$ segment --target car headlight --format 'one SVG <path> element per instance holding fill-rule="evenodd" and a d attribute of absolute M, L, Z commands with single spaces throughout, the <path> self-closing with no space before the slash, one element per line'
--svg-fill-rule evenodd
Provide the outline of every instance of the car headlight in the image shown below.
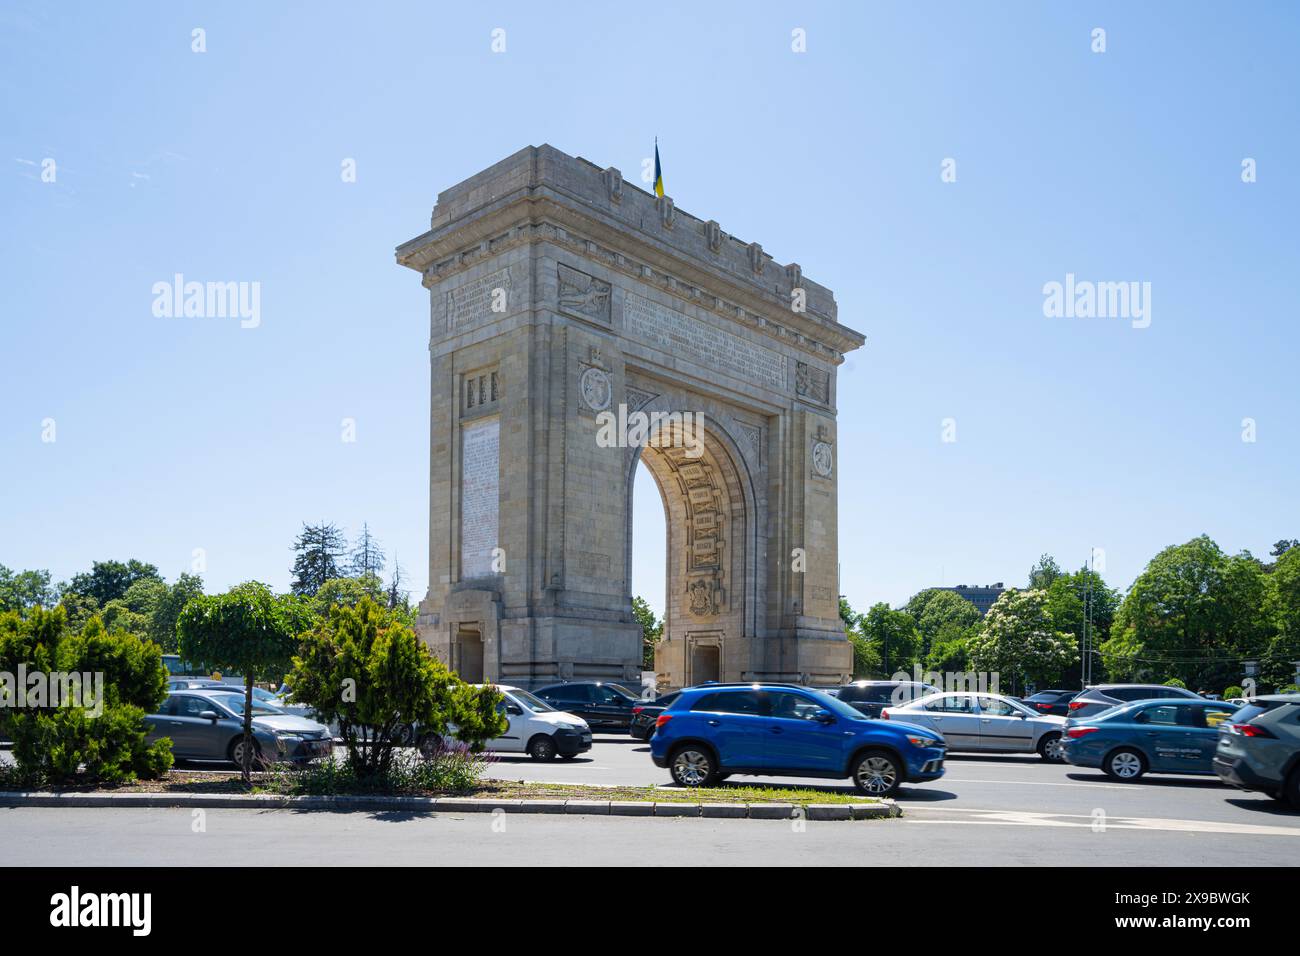
<path fill-rule="evenodd" d="M 556 724 L 560 729 L 574 731 L 580 731 L 585 729 L 585 725 L 563 722 Z"/>
<path fill-rule="evenodd" d="M 908 734 L 907 738 L 914 746 L 922 748 L 927 748 L 941 745 L 941 740 L 930 736 Z"/>

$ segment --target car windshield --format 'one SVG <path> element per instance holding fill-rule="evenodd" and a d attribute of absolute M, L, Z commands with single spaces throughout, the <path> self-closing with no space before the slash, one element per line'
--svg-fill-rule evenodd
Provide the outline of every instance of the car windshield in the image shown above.
<path fill-rule="evenodd" d="M 518 690 L 513 690 L 508 694 L 516 701 L 531 710 L 540 713 L 555 712 L 556 709 L 542 700 L 526 691 Z"/>
<path fill-rule="evenodd" d="M 213 695 L 213 699 L 238 715 L 242 716 L 244 712 L 244 697 L 237 693 Z M 286 713 L 283 709 L 254 699 L 252 713 L 253 717 L 264 716 L 282 715 Z"/>
<path fill-rule="evenodd" d="M 806 692 L 811 694 L 824 709 L 841 718 L 856 720 L 868 720 L 860 711 L 844 702 L 838 698 L 823 692 L 811 689 Z"/>
<path fill-rule="evenodd" d="M 1278 702 L 1253 701 L 1243 706 L 1232 715 L 1233 723 L 1243 724 L 1249 722 L 1262 714 L 1266 713 L 1274 707 L 1278 706 Z"/>
<path fill-rule="evenodd" d="M 638 701 L 640 698 L 629 690 L 621 685 L 614 683 L 606 683 L 600 686 L 602 686 L 630 700 Z"/>

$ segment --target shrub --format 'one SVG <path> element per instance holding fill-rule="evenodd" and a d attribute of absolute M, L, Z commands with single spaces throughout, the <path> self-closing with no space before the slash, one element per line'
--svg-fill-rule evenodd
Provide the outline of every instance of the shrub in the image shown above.
<path fill-rule="evenodd" d="M 1223 692 L 1223 698 L 1227 700 L 1235 698 L 1241 698 L 1245 696 L 1245 690 L 1240 686 L 1234 685 L 1226 688 Z"/>
<path fill-rule="evenodd" d="M 459 742 L 444 745 L 426 759 L 421 759 L 411 750 L 396 751 L 383 773 L 364 775 L 350 761 L 340 762 L 326 760 L 296 767 L 276 766 L 267 779 L 267 788 L 280 793 L 295 795 L 398 794 L 465 793 L 474 790 L 490 762 L 489 757 Z"/>
<path fill-rule="evenodd" d="M 1174 687 L 1186 689 L 1186 685 L 1184 681 L 1176 677 L 1174 677 L 1164 682 L 1163 686 Z"/>
<path fill-rule="evenodd" d="M 301 636 L 300 656 L 294 658 L 290 683 L 294 700 L 312 708 L 322 722 L 337 724 L 345 743 L 350 771 L 359 779 L 388 780 L 394 753 L 406 726 L 412 724 L 441 737 L 454 727 L 456 736 L 475 750 L 505 731 L 508 722 L 497 710 L 501 695 L 489 687 L 480 690 L 467 685 L 437 660 L 398 614 L 364 595 L 354 606 L 332 606 L 326 619 Z"/>
<path fill-rule="evenodd" d="M 48 611 L 36 607 L 25 618 L 12 614 L 0 617 L 0 671 L 16 675 L 21 667 L 30 675 L 37 672 L 94 675 L 81 700 L 71 705 L 46 698 L 37 706 L 0 708 L 0 731 L 11 737 L 18 776 L 33 783 L 128 782 L 139 777 L 152 778 L 163 774 L 172 764 L 171 741 L 145 742 L 149 729 L 144 716 L 158 709 L 168 690 L 159 647 L 128 633 L 107 633 L 99 617 L 91 617 L 79 634 L 70 634 L 63 607 Z M 102 689 L 102 700 L 93 699 Z"/>

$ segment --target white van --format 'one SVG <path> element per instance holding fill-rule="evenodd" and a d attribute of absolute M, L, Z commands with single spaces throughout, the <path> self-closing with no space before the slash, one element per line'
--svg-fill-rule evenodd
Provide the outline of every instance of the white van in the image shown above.
<path fill-rule="evenodd" d="M 572 714 L 560 711 L 528 692 L 508 685 L 491 685 L 505 698 L 497 707 L 507 717 L 509 725 L 504 735 L 486 743 L 485 750 L 501 753 L 526 753 L 535 760 L 549 761 L 558 756 L 566 760 L 592 749 L 592 734 L 586 721 Z M 427 755 L 441 743 L 431 734 L 420 738 L 419 747 Z"/>

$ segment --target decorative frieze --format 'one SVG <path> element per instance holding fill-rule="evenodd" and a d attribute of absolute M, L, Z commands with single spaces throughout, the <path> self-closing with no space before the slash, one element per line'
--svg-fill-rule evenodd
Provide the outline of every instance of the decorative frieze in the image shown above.
<path fill-rule="evenodd" d="M 778 390 L 786 389 L 786 359 L 778 352 L 748 341 L 734 334 L 689 317 L 682 313 L 630 292 L 626 297 L 624 308 L 624 332 L 673 355 L 689 357 L 700 365 Z"/>

